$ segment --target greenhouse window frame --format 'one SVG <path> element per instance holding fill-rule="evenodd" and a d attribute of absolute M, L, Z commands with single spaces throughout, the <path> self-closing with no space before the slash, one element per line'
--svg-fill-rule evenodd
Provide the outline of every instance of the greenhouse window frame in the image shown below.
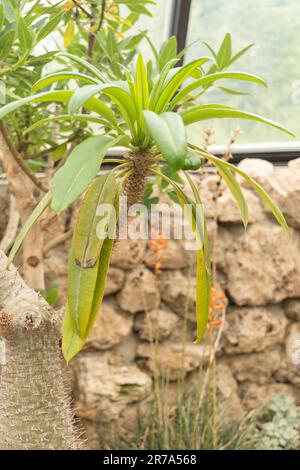
<path fill-rule="evenodd" d="M 287 163 L 291 160 L 298 158 L 300 158 L 300 142 L 289 142 L 277 141 L 279 142 L 265 143 L 243 144 L 235 144 L 232 149 L 233 163 L 237 163 L 246 158 L 261 158 L 280 165 Z M 191 12 L 192 0 L 172 0 L 172 5 L 170 19 L 169 35 L 172 36 L 172 35 L 176 36 L 179 50 L 183 50 L 186 46 L 187 36 L 190 16 Z M 214 154 L 219 156 L 223 155 L 226 150 L 226 145 L 214 145 L 209 148 Z M 184 58 L 180 59 L 182 65 Z"/>

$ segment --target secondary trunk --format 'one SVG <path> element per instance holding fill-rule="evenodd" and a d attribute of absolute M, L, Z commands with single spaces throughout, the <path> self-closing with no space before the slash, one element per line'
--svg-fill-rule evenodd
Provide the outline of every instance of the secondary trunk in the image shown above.
<path fill-rule="evenodd" d="M 0 393 L 0 449 L 77 449 L 77 440 L 74 428 L 69 396 L 66 390 L 59 344 L 59 322 L 56 314 L 39 294 L 29 288 L 21 278 L 15 268 L 6 269 L 6 256 L 0 251 L 0 368 L 1 372 Z"/>

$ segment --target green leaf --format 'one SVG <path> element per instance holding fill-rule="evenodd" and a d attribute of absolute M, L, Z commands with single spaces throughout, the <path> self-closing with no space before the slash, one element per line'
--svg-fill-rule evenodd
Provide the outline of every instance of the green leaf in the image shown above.
<path fill-rule="evenodd" d="M 166 108 L 169 103 L 169 101 L 174 95 L 185 80 L 202 65 L 210 59 L 207 58 L 201 58 L 190 63 L 180 68 L 175 73 L 172 77 L 163 88 L 162 92 L 159 97 L 154 109 L 157 113 L 161 113 Z"/>
<path fill-rule="evenodd" d="M 199 105 L 201 106 L 196 106 L 180 113 L 185 125 L 188 125 L 197 122 L 210 119 L 234 118 L 251 120 L 266 124 L 271 126 L 294 137 L 294 134 L 286 128 L 280 124 L 274 121 L 268 119 L 256 114 L 238 110 L 233 108 L 215 107 L 210 107 Z"/>
<path fill-rule="evenodd" d="M 100 92 L 102 87 L 102 85 L 85 85 L 75 91 L 70 100 L 68 106 L 68 113 L 73 114 L 79 110 L 82 105 L 89 99 Z"/>
<path fill-rule="evenodd" d="M 11 52 L 11 48 L 15 38 L 16 33 L 15 30 L 11 29 L 10 30 L 4 31 L 0 36 L 0 59 L 2 59 L 6 58 L 9 53 Z"/>
<path fill-rule="evenodd" d="M 158 66 L 160 71 L 162 71 L 165 66 L 170 60 L 175 59 L 176 59 L 177 55 L 177 40 L 176 36 L 173 36 L 163 43 L 159 52 L 158 59 Z"/>
<path fill-rule="evenodd" d="M 17 237 L 11 250 L 7 262 L 7 266 L 9 266 L 13 260 L 27 234 L 35 222 L 39 219 L 51 202 L 51 197 L 52 197 L 50 192 L 47 192 L 36 207 L 31 214 L 23 226 Z"/>
<path fill-rule="evenodd" d="M 87 329 L 90 322 L 94 303 L 94 297 L 98 298 L 98 292 L 97 279 L 99 269 L 102 269 L 102 260 L 99 259 L 104 242 L 107 235 L 104 230 L 106 225 L 110 224 L 109 230 L 115 229 L 116 219 L 115 209 L 114 205 L 117 192 L 117 182 L 112 172 L 101 176 L 95 180 L 88 190 L 82 203 L 74 231 L 69 261 L 68 284 L 68 302 L 70 318 L 74 329 L 81 338 L 85 338 L 88 333 Z M 105 213 L 99 212 L 101 206 Z M 97 229 L 101 223 L 101 230 Z"/>
<path fill-rule="evenodd" d="M 216 61 L 219 68 L 221 70 L 226 67 L 230 64 L 231 54 L 232 52 L 231 37 L 229 33 L 228 32 L 225 36 L 223 41 L 217 54 Z"/>
<path fill-rule="evenodd" d="M 227 162 L 222 161 L 222 165 L 237 173 L 242 176 L 245 180 L 249 182 L 269 208 L 278 222 L 286 231 L 289 235 L 289 229 L 286 221 L 280 209 L 263 188 L 254 180 L 244 172 L 235 166 Z M 220 165 L 220 159 L 210 154 L 205 153 L 205 157 L 215 165 Z"/>
<path fill-rule="evenodd" d="M 60 212 L 77 199 L 84 191 L 95 177 L 100 168 L 103 159 L 108 149 L 118 144 L 120 138 L 114 138 L 104 135 L 88 138 L 75 147 L 69 156 L 64 166 L 57 171 L 53 178 L 52 183 L 51 191 L 53 198 L 51 206 L 54 211 Z"/>
<path fill-rule="evenodd" d="M 45 25 L 40 28 L 38 32 L 36 37 L 36 41 L 39 42 L 46 37 L 53 31 L 54 31 L 62 19 L 66 11 L 62 11 L 51 17 L 51 15 L 48 20 L 45 24 Z"/>
<path fill-rule="evenodd" d="M 171 110 L 185 97 L 193 91 L 201 87 L 206 87 L 212 84 L 216 81 L 224 79 L 231 79 L 251 82 L 259 84 L 265 87 L 268 87 L 265 81 L 259 77 L 255 75 L 242 72 L 218 72 L 204 76 L 197 80 L 191 83 L 180 91 L 179 92 L 172 101 L 167 109 Z"/>
<path fill-rule="evenodd" d="M 76 72 L 68 72 L 62 71 L 64 72 L 57 72 L 43 77 L 39 80 L 33 85 L 32 90 L 36 92 L 37 91 L 43 88 L 52 84 L 52 83 L 64 80 L 70 80 L 72 79 L 79 80 L 92 84 L 98 84 L 99 82 L 98 80 L 84 74 Z"/>
<path fill-rule="evenodd" d="M 247 45 L 246 47 L 242 49 L 231 58 L 229 65 L 230 65 L 235 62 L 249 50 L 254 46 L 254 43 Z"/>
<path fill-rule="evenodd" d="M 226 183 L 226 184 L 237 204 L 240 210 L 242 220 L 245 228 L 247 227 L 248 223 L 248 208 L 241 189 L 232 173 L 231 169 L 227 166 L 225 161 L 220 159 L 214 159 L 212 162 L 217 168 L 220 174 Z"/>
<path fill-rule="evenodd" d="M 136 97 L 137 105 L 139 110 L 143 110 L 148 109 L 149 105 L 149 94 L 148 79 L 146 67 L 143 58 L 141 54 L 138 55 L 136 70 Z"/>
<path fill-rule="evenodd" d="M 165 113 L 158 115 L 151 111 L 144 111 L 143 113 L 145 118 L 146 124 L 150 134 L 162 154 L 173 168 L 178 169 L 183 167 L 187 153 L 187 145 L 185 128 L 181 118 L 177 113 Z"/>
<path fill-rule="evenodd" d="M 189 148 L 188 153 L 185 159 L 184 165 L 182 169 L 185 170 L 195 171 L 199 169 L 200 168 L 202 163 L 200 158 L 199 157 L 199 156 L 194 153 L 193 153 Z"/>
<path fill-rule="evenodd" d="M 61 54 L 62 56 L 67 58 L 80 65 L 90 72 L 103 83 L 107 82 L 107 79 L 104 74 L 88 61 L 77 56 L 69 53 L 65 52 Z"/>
<path fill-rule="evenodd" d="M 31 48 L 33 40 L 33 34 L 31 30 L 27 27 L 25 22 L 23 18 L 21 16 L 18 21 L 17 28 L 17 34 L 20 44 L 20 46 L 23 51 L 27 51 L 29 52 Z"/>
<path fill-rule="evenodd" d="M 74 92 L 72 91 L 57 90 L 53 90 L 29 96 L 12 102 L 0 108 L 0 119 L 1 119 L 8 114 L 27 104 L 31 103 L 48 102 L 68 102 L 72 96 Z M 85 103 L 84 107 L 97 113 L 102 116 L 110 122 L 111 122 L 113 126 L 117 126 L 117 122 L 113 112 L 104 104 L 98 99 L 94 97 L 92 97 Z"/>
<path fill-rule="evenodd" d="M 68 362 L 75 356 L 80 352 L 84 345 L 85 341 L 84 339 L 80 338 L 74 330 L 70 316 L 68 304 L 66 306 L 63 322 L 62 333 L 62 350 L 64 358 Z"/>
<path fill-rule="evenodd" d="M 73 121 L 92 122 L 100 124 L 100 125 L 109 126 L 109 122 L 105 121 L 105 120 L 93 115 L 85 114 L 76 114 L 72 115 L 64 114 L 63 115 L 55 116 L 47 118 L 42 119 L 34 123 L 28 128 L 23 132 L 24 135 L 29 133 L 33 130 L 46 124 L 55 122 L 64 121 Z"/>
<path fill-rule="evenodd" d="M 4 8 L 2 3 L 0 3 L 0 31 L 2 30 L 4 23 L 5 17 L 4 12 Z"/>

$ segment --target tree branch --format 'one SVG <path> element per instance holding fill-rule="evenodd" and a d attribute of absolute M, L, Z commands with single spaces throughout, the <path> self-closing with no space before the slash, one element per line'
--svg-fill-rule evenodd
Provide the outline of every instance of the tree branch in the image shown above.
<path fill-rule="evenodd" d="M 0 131 L 2 134 L 7 146 L 11 153 L 11 154 L 18 165 L 21 169 L 28 177 L 36 187 L 44 192 L 47 192 L 48 190 L 38 178 L 32 173 L 15 147 L 3 122 L 4 121 L 0 121 Z"/>

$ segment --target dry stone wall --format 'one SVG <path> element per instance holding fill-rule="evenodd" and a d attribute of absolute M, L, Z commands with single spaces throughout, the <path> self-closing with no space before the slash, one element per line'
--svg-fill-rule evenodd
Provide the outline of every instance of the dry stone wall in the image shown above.
<path fill-rule="evenodd" d="M 264 160 L 243 160 L 240 166 L 259 182 L 282 208 L 291 228 L 290 240 L 272 217 L 269 211 L 245 181 L 241 181 L 249 207 L 250 223 L 247 232 L 243 229 L 237 207 L 225 187 L 215 202 L 215 196 L 219 181 L 215 174 L 194 178 L 204 199 L 209 229 L 217 210 L 218 230 L 216 253 L 219 280 L 229 300 L 226 322 L 218 351 L 217 384 L 220 401 L 232 399 L 232 407 L 237 410 L 255 408 L 275 393 L 290 393 L 300 405 L 300 159 L 290 162 L 287 167 L 277 168 Z M 199 345 L 193 345 L 195 329 L 195 279 L 191 253 L 185 251 L 180 241 L 168 241 L 161 264 L 161 274 L 154 274 L 155 256 L 145 241 L 120 241 L 114 251 L 101 313 L 85 349 L 72 363 L 74 399 L 77 414 L 84 425 L 88 438 L 88 446 L 96 448 L 99 444 L 98 433 L 112 426 L 116 433 L 130 433 L 135 429 L 138 412 L 145 416 L 150 412 L 154 378 L 158 370 L 170 381 L 170 401 L 176 396 L 177 381 L 184 376 L 188 382 L 208 360 L 209 353 L 205 341 Z M 65 258 L 59 252 L 49 260 L 48 280 L 65 279 Z M 183 355 L 183 334 L 185 338 Z"/>

